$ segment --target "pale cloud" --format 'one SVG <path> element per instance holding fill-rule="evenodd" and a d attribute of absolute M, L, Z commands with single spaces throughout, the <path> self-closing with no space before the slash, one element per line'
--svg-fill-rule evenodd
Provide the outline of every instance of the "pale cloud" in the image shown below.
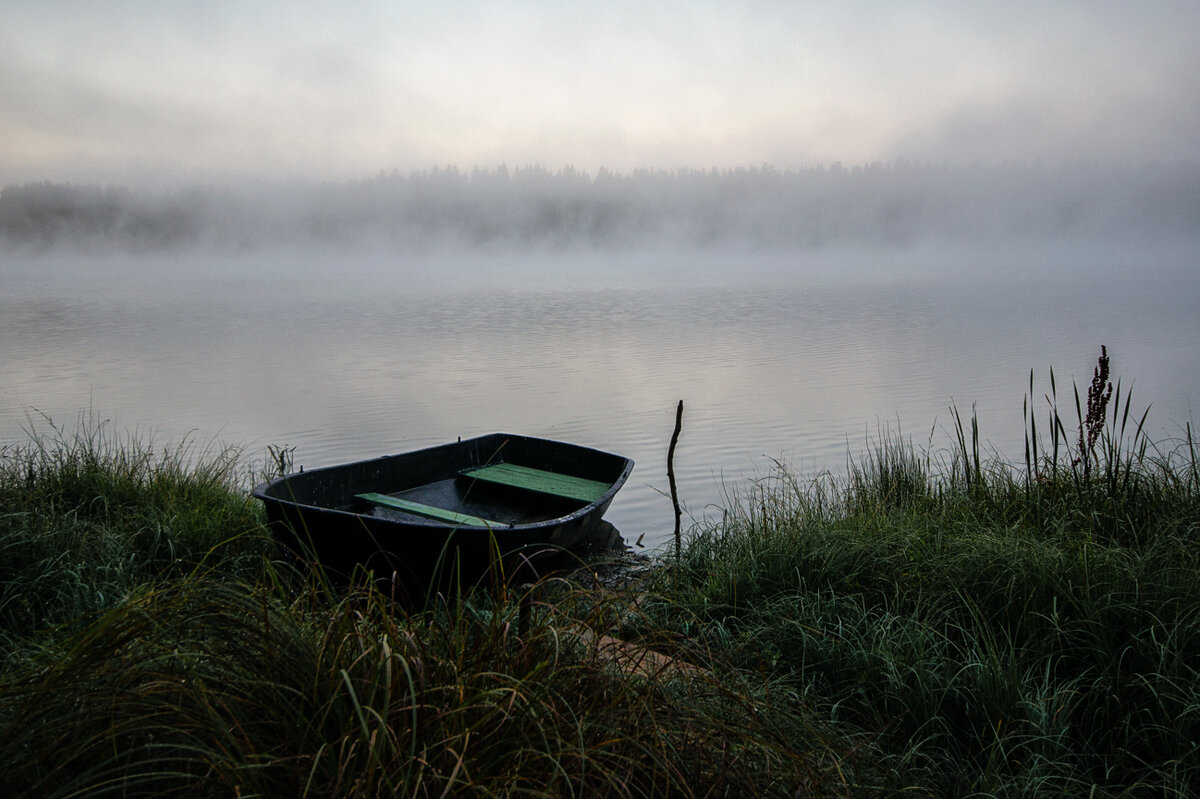
<path fill-rule="evenodd" d="M 1200 6 L 1182 2 L 920 3 L 625 2 L 618 0 L 597 7 L 540 1 L 417 3 L 254 2 L 219 4 L 179 1 L 27 4 L 9 11 L 0 44 L 0 181 L 141 177 L 194 178 L 246 175 L 353 177 L 393 168 L 539 163 L 554 168 L 721 167 L 768 162 L 784 167 L 897 158 L 981 161 L 1062 158 L 1200 160 L 1200 90 L 1194 66 L 1194 30 L 1200 30 Z"/>

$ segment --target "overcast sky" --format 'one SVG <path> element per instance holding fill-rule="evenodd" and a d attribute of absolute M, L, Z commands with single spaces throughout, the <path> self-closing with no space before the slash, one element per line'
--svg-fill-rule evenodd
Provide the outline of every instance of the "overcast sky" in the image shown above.
<path fill-rule="evenodd" d="M 1194 0 L 991 0 L 984 2 L 685 0 L 365 2 L 361 0 L 230 0 L 0 0 L 0 185 L 29 181 L 219 181 L 239 176 L 349 178 L 442 165 L 575 167 L 584 171 L 770 164 L 783 168 L 896 159 L 994 163 L 1006 160 L 1200 161 L 1200 4 Z"/>

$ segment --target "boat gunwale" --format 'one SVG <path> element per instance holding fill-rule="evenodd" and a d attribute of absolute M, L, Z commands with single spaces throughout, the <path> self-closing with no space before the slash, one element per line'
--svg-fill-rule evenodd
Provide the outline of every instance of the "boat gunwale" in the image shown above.
<path fill-rule="evenodd" d="M 602 450 L 571 443 L 531 436 L 496 432 L 408 451 L 339 464 L 320 467 L 308 471 L 279 476 L 258 485 L 250 492 L 253 497 L 265 503 L 273 503 L 301 511 L 321 513 L 352 520 L 369 519 L 373 521 L 428 529 L 432 531 L 489 531 L 495 533 L 504 533 L 541 530 L 569 523 L 607 506 L 629 477 L 635 465 L 632 459 Z M 471 445 L 494 437 L 577 449 L 617 459 L 621 462 L 621 469 L 606 491 L 598 498 L 565 515 L 539 521 L 492 527 L 483 525 L 457 524 L 425 518 L 410 514 L 402 520 L 286 498 L 269 492 L 301 476 L 307 479 L 324 474 L 330 474 L 352 467 L 368 467 L 372 464 L 389 462 L 449 447 Z"/>

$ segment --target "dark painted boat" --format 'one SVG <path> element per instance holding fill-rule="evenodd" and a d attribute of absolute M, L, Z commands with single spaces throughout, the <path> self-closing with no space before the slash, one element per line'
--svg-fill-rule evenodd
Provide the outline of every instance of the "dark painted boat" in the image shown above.
<path fill-rule="evenodd" d="M 393 579 L 407 586 L 430 586 L 455 578 L 472 583 L 501 564 L 506 577 L 548 557 L 580 545 L 602 529 L 602 516 L 634 467 L 630 459 L 578 445 L 522 436 L 498 433 L 412 452 L 285 475 L 255 488 L 252 496 L 264 502 L 272 534 L 289 551 L 306 560 L 317 560 L 333 574 L 350 575 L 358 565 L 374 571 L 375 579 Z"/>

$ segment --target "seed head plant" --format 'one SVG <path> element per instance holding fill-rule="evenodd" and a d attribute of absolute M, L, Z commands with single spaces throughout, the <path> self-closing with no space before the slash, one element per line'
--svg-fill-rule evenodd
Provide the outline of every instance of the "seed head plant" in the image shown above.
<path fill-rule="evenodd" d="M 1103 344 L 1101 350 L 1091 383 L 1088 390 L 1086 415 L 1080 425 L 1078 445 L 1079 453 L 1076 463 L 1082 466 L 1084 480 L 1090 477 L 1092 459 L 1095 459 L 1094 447 L 1102 432 L 1106 417 L 1107 407 L 1113 393 L 1113 386 L 1109 378 L 1109 359 L 1106 348 Z"/>

